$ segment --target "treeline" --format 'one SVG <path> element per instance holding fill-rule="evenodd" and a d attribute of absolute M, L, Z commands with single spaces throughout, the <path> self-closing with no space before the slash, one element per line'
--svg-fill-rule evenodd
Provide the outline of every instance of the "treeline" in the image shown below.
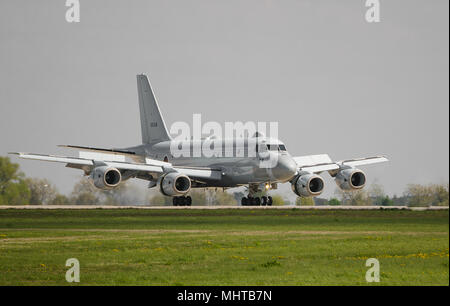
<path fill-rule="evenodd" d="M 113 190 L 105 191 L 99 190 L 90 184 L 86 178 L 82 178 L 74 187 L 72 191 L 69 195 L 65 195 L 58 192 L 57 188 L 47 179 L 29 178 L 24 175 L 19 169 L 19 165 L 11 162 L 8 157 L 0 157 L 0 205 L 67 205 L 72 204 L 77 205 L 81 204 L 94 205 L 132 205 L 137 203 L 141 198 L 140 190 L 135 186 L 126 182 L 122 184 L 117 188 Z"/>
<path fill-rule="evenodd" d="M 0 157 L 0 205 L 77 205 L 81 204 L 88 205 L 134 205 L 138 204 L 151 205 L 172 205 L 172 198 L 164 196 L 156 191 L 149 192 L 127 182 L 122 183 L 117 188 L 107 191 L 99 190 L 91 185 L 86 178 L 82 178 L 74 187 L 69 195 L 60 194 L 53 184 L 46 179 L 28 178 L 20 170 L 18 164 L 12 163 L 8 157 Z M 408 185 L 403 195 L 390 197 L 386 195 L 381 185 L 373 184 L 367 189 L 351 192 L 345 192 L 337 188 L 335 194 L 331 199 L 317 198 L 297 198 L 294 204 L 280 194 L 272 194 L 273 205 L 288 205 L 292 204 L 299 205 L 345 205 L 362 206 L 367 205 L 390 206 L 449 206 L 449 185 L 437 184 L 424 185 L 414 184 Z M 245 196 L 244 192 L 229 193 L 218 189 L 198 189 L 190 192 L 193 202 L 197 205 L 239 205 L 241 198 Z M 262 192 L 256 196 L 262 196 Z"/>
<path fill-rule="evenodd" d="M 337 188 L 335 192 L 335 196 L 329 199 L 317 197 L 318 198 L 297 198 L 295 204 L 298 205 L 318 205 L 338 205 L 361 206 L 368 206 L 372 205 L 381 206 L 405 206 L 416 207 L 439 206 L 449 206 L 449 185 L 439 184 L 422 185 L 418 184 L 409 184 L 402 196 L 396 196 L 390 197 L 386 195 L 381 185 L 377 184 L 373 184 L 366 190 L 364 189 L 356 191 L 342 191 L 341 189 Z"/>

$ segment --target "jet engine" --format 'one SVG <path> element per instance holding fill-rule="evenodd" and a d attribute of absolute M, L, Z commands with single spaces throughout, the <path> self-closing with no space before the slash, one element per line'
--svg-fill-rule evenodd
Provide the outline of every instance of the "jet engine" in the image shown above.
<path fill-rule="evenodd" d="M 336 176 L 335 179 L 336 184 L 343 190 L 355 190 L 360 189 L 364 187 L 366 182 L 366 178 L 364 172 L 358 169 L 354 168 L 348 168 L 339 171 Z"/>
<path fill-rule="evenodd" d="M 291 185 L 292 189 L 298 196 L 305 197 L 317 196 L 321 194 L 323 190 L 324 186 L 324 180 L 319 176 L 311 173 L 307 173 L 299 176 L 293 181 Z"/>
<path fill-rule="evenodd" d="M 158 182 L 160 189 L 161 193 L 167 196 L 179 196 L 184 195 L 190 191 L 191 185 L 191 181 L 188 176 L 175 172 L 171 172 L 160 177 Z"/>
<path fill-rule="evenodd" d="M 107 166 L 100 166 L 94 168 L 89 177 L 95 187 L 104 190 L 108 190 L 118 186 L 122 180 L 121 174 L 119 170 L 115 168 Z"/>

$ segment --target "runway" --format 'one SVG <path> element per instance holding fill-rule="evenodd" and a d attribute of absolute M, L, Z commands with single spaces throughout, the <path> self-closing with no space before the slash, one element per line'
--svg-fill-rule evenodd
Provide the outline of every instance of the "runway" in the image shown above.
<path fill-rule="evenodd" d="M 12 209 L 25 210 L 31 209 L 46 210 L 81 210 L 104 209 L 106 210 L 111 209 L 129 209 L 152 210 L 208 210 L 231 209 L 256 210 L 290 210 L 294 209 L 303 210 L 409 210 L 414 211 L 437 210 L 448 210 L 449 206 L 412 207 L 402 206 L 297 206 L 293 205 L 275 206 L 196 206 L 151 206 L 137 205 L 127 206 L 93 205 L 12 205 L 0 205 L 0 210 Z"/>

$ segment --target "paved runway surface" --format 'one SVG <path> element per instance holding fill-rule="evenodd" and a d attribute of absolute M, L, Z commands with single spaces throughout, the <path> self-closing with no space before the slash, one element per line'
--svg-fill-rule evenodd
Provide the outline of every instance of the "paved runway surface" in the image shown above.
<path fill-rule="evenodd" d="M 213 209 L 268 209 L 289 210 L 289 209 L 312 210 L 378 210 L 383 209 L 394 210 L 398 209 L 409 210 L 417 210 L 421 211 L 426 210 L 449 210 L 448 206 L 417 207 L 393 206 L 295 206 L 291 205 L 277 206 L 137 206 L 139 205 L 131 206 L 117 206 L 95 205 L 19 205 L 15 206 L 11 205 L 0 206 L 0 210 L 5 209 L 48 209 L 52 210 L 59 209 L 139 209 L 158 210 L 163 209 L 170 210 L 183 209 L 187 210 L 192 209 Z"/>

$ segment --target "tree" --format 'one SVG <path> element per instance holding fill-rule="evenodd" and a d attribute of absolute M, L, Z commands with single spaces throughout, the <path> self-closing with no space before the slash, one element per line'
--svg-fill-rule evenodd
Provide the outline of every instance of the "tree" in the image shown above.
<path fill-rule="evenodd" d="M 314 199 L 311 197 L 297 197 L 296 200 L 295 205 L 302 206 L 314 206 Z"/>
<path fill-rule="evenodd" d="M 171 206 L 172 204 L 172 197 L 162 195 L 162 194 L 158 192 L 158 193 L 150 197 L 148 202 L 149 202 L 150 205 L 159 206 Z"/>
<path fill-rule="evenodd" d="M 237 201 L 233 195 L 227 192 L 222 189 L 214 188 L 209 188 L 204 191 L 205 195 L 205 200 L 207 205 L 237 205 Z M 194 197 L 193 199 L 193 203 L 197 204 L 197 202 L 194 202 Z M 192 191 L 191 193 L 191 198 L 192 196 Z"/>
<path fill-rule="evenodd" d="M 216 192 L 215 193 L 215 205 L 237 205 L 237 202 L 233 195 L 225 191 L 218 191 Z"/>
<path fill-rule="evenodd" d="M 388 196 L 387 195 L 381 199 L 381 204 L 379 205 L 386 206 L 391 206 L 395 205 L 394 201 Z"/>
<path fill-rule="evenodd" d="M 432 205 L 435 206 L 448 206 L 449 204 L 449 186 L 448 184 L 444 185 L 443 184 L 439 185 L 433 185 L 432 190 L 433 188 L 433 195 L 434 193 Z"/>
<path fill-rule="evenodd" d="M 391 200 L 392 201 L 392 205 L 401 206 L 406 206 L 408 203 L 409 199 L 406 195 L 406 194 L 399 197 L 395 194 L 394 195 Z"/>
<path fill-rule="evenodd" d="M 207 205 L 206 193 L 204 189 L 192 189 L 189 193 L 192 199 L 192 203 L 195 205 Z"/>
<path fill-rule="evenodd" d="M 100 199 L 98 193 L 98 191 L 87 179 L 83 178 L 75 185 L 73 190 L 71 194 L 71 202 L 78 205 L 91 205 L 98 204 L 100 203 Z"/>
<path fill-rule="evenodd" d="M 320 206 L 329 205 L 328 203 L 328 199 L 319 197 L 314 197 L 313 199 L 315 207 L 316 206 Z"/>
<path fill-rule="evenodd" d="M 448 202 L 449 196 L 448 186 L 435 184 L 427 185 L 413 184 L 409 184 L 405 193 L 405 195 L 408 199 L 408 206 L 448 206 Z"/>
<path fill-rule="evenodd" d="M 53 201 L 57 194 L 56 188 L 46 179 L 31 178 L 27 178 L 25 181 L 30 191 L 30 198 L 29 202 L 33 205 L 37 205 L 48 204 Z"/>
<path fill-rule="evenodd" d="M 422 185 L 418 184 L 409 184 L 406 191 L 405 192 L 405 196 L 409 197 L 408 198 L 408 206 L 427 206 L 431 205 L 432 200 L 432 196 L 430 188 L 427 186 Z"/>
<path fill-rule="evenodd" d="M 347 191 L 342 190 L 339 188 L 337 188 L 335 193 L 337 194 L 341 201 L 342 205 L 359 206 L 372 205 L 371 200 L 368 194 L 365 190 Z"/>
<path fill-rule="evenodd" d="M 54 198 L 47 204 L 51 205 L 66 205 L 71 204 L 71 200 L 66 196 L 58 193 L 59 194 L 56 194 Z"/>
<path fill-rule="evenodd" d="M 336 206 L 341 205 L 341 201 L 340 201 L 336 198 L 330 198 L 329 202 L 328 200 L 328 205 Z"/>
<path fill-rule="evenodd" d="M 140 201 L 141 197 L 138 188 L 134 185 L 127 181 L 122 183 L 113 189 L 109 190 L 103 190 L 105 191 L 98 190 L 97 192 L 103 204 L 110 205 L 134 205 Z"/>
<path fill-rule="evenodd" d="M 369 195 L 372 200 L 373 205 L 377 205 L 379 206 L 384 204 L 382 203 L 386 203 L 386 197 L 387 197 L 382 186 L 381 185 L 377 183 L 374 183 L 370 186 Z"/>
<path fill-rule="evenodd" d="M 283 197 L 280 195 L 276 194 L 272 196 L 272 205 L 275 206 L 280 206 L 285 205 L 285 201 Z"/>
<path fill-rule="evenodd" d="M 19 171 L 19 165 L 15 163 L 11 163 L 9 157 L 0 157 L 0 204 L 7 205 L 28 204 L 30 197 L 30 191 L 27 185 L 24 180 L 24 174 Z"/>

